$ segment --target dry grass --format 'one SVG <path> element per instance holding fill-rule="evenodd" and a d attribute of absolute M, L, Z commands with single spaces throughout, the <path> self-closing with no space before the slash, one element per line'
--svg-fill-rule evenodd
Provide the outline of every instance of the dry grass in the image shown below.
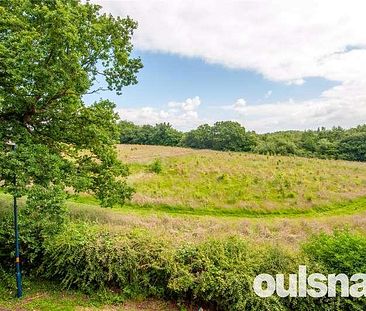
<path fill-rule="evenodd" d="M 201 152 L 200 151 L 187 148 L 171 147 L 160 146 L 138 145 L 130 145 L 126 144 L 124 145 L 117 145 L 117 149 L 121 160 L 127 163 L 146 163 L 151 161 L 157 158 L 164 158 L 176 156 L 182 156 L 197 153 Z"/>
<path fill-rule="evenodd" d="M 366 163 L 275 156 L 271 157 L 244 153 L 221 152 L 168 147 L 123 145 L 118 147 L 120 157 L 131 165 L 132 174 L 128 180 L 136 187 L 137 192 L 133 200 L 137 205 L 142 204 L 178 206 L 190 208 L 233 208 L 262 211 L 306 211 L 316 206 L 329 205 L 366 195 Z M 323 231 L 329 232 L 340 227 L 347 227 L 357 230 L 366 231 L 366 212 L 358 212 L 353 215 L 344 215 L 322 216 L 315 212 L 309 217 L 302 216 L 287 218 L 268 218 L 264 217 L 246 218 L 173 216 L 166 214 L 151 212 L 139 214 L 110 211 L 99 216 L 97 222 L 111 230 L 128 230 L 132 228 L 142 228 L 174 240 L 177 243 L 195 242 L 206 239 L 230 235 L 239 235 L 263 243 L 279 243 L 296 247 L 311 234 Z M 149 173 L 147 165 L 157 158 L 162 159 L 163 171 L 159 174 Z"/>
<path fill-rule="evenodd" d="M 173 311 L 177 310 L 176 311 L 180 310 L 177 306 L 171 303 L 166 302 L 152 299 L 147 299 L 143 301 L 130 301 L 124 304 L 121 309 L 117 308 L 118 309 L 111 309 L 109 310 L 114 310 L 135 311 Z"/>
<path fill-rule="evenodd" d="M 297 248 L 300 243 L 310 235 L 321 232 L 331 232 L 335 229 L 340 228 L 348 228 L 366 233 L 366 211 L 352 215 L 343 215 L 310 217 L 276 218 L 267 217 L 261 218 L 239 218 L 199 216 L 174 216 L 166 214 L 147 214 L 143 215 L 136 213 L 127 212 L 122 209 L 117 209 L 108 210 L 90 206 L 76 205 L 72 209 L 72 216 L 76 219 L 90 221 L 103 227 L 112 232 L 125 232 L 137 228 L 148 231 L 155 235 L 171 241 L 177 245 L 189 242 L 194 243 L 213 238 L 219 238 L 229 236 L 240 236 L 258 243 L 270 243 L 286 245 Z"/>

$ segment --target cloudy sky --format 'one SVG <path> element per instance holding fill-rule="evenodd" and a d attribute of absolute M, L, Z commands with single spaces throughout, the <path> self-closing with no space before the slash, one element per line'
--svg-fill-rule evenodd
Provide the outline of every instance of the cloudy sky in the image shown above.
<path fill-rule="evenodd" d="M 212 123 L 219 120 L 237 120 L 248 129 L 263 132 L 287 129 L 304 129 L 338 125 L 349 127 L 366 122 L 366 0 L 321 0 L 258 0 L 254 1 L 178 0 L 157 1 L 153 0 L 118 1 L 102 0 L 92 0 L 103 6 L 103 10 L 119 16 L 128 15 L 140 23 L 134 37 L 135 55 L 141 57 L 145 66 L 138 76 L 139 84 L 125 89 L 121 97 L 109 92 L 86 98 L 89 102 L 99 97 L 109 98 L 116 102 L 121 118 L 141 124 L 149 123 L 170 122 L 177 128 L 187 130 L 203 123 Z"/>

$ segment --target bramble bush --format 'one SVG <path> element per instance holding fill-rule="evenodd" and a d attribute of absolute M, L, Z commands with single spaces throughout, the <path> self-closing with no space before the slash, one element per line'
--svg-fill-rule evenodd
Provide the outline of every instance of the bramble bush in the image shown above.
<path fill-rule="evenodd" d="M 324 233 L 311 237 L 303 247 L 304 250 L 311 260 L 321 263 L 326 268 L 335 273 L 344 273 L 350 276 L 357 273 L 366 273 L 366 238 L 359 233 L 352 233 L 346 230 L 336 230 L 332 236 Z"/>
<path fill-rule="evenodd" d="M 304 298 L 280 298 L 275 295 L 265 299 L 258 297 L 252 288 L 254 277 L 261 273 L 275 274 L 284 273 L 286 279 L 289 273 L 298 273 L 298 266 L 305 264 L 308 269 L 308 274 L 316 272 L 324 274 L 333 273 L 345 273 L 350 275 L 365 271 L 366 263 L 364 256 L 366 248 L 366 239 L 363 235 L 344 231 L 337 231 L 331 235 L 322 234 L 312 237 L 298 250 L 289 250 L 277 245 L 256 245 L 239 237 L 215 238 L 198 243 L 175 245 L 173 241 L 164 239 L 147 230 L 136 229 L 126 232 L 112 232 L 99 226 L 84 222 L 73 222 L 61 227 L 60 231 L 44 236 L 42 248 L 34 247 L 30 238 L 25 238 L 22 243 L 30 243 L 26 255 L 38 259 L 33 266 L 32 273 L 57 282 L 65 288 L 76 288 L 90 294 L 103 293 L 105 299 L 122 301 L 129 298 L 155 297 L 177 301 L 183 304 L 191 303 L 215 310 L 365 310 L 366 302 L 364 298 Z M 4 231 L 0 230 L 0 240 L 4 242 Z M 24 231 L 31 235 L 33 231 Z"/>
<path fill-rule="evenodd" d="M 38 272 L 51 279 L 60 281 L 63 286 L 67 288 L 74 287 L 79 288 L 89 293 L 95 291 L 107 288 L 116 289 L 125 297 L 134 297 L 138 295 L 162 297 L 169 275 L 169 268 L 172 256 L 171 249 L 164 241 L 142 231 L 136 230 L 123 234 L 114 234 L 96 227 L 81 223 L 76 225 L 70 225 L 65 232 L 46 242 L 44 260 Z"/>
<path fill-rule="evenodd" d="M 323 233 L 311 237 L 302 247 L 305 255 L 308 257 L 310 262 L 316 262 L 319 266 L 323 267 L 323 274 L 333 273 L 338 274 L 343 273 L 350 277 L 355 273 L 366 273 L 366 259 L 365 255 L 366 251 L 366 239 L 364 235 L 346 230 L 335 230 L 333 234 L 331 235 Z M 330 300 L 334 305 L 334 309 L 330 310 L 366 310 L 366 297 L 356 298 L 340 298 L 338 295 L 337 299 Z"/>
<path fill-rule="evenodd" d="M 241 238 L 235 237 L 213 239 L 196 244 L 186 244 L 176 247 L 172 242 L 153 235 L 150 231 L 135 230 L 130 232 L 117 234 L 102 230 L 97 226 L 81 224 L 68 226 L 67 230 L 46 242 L 44 261 L 39 271 L 48 277 L 61 282 L 66 287 L 77 287 L 89 292 L 112 289 L 124 298 L 151 296 L 196 304 L 216 310 L 363 310 L 366 306 L 365 299 L 341 298 L 280 298 L 275 295 L 267 299 L 258 298 L 252 288 L 254 277 L 261 273 L 268 273 L 272 275 L 279 273 L 297 273 L 299 264 L 307 264 L 308 273 L 318 272 L 323 274 L 343 272 L 354 273 L 365 267 L 364 263 L 356 265 L 365 252 L 366 240 L 363 236 L 346 232 L 337 232 L 333 235 L 321 235 L 312 237 L 304 246 L 302 250 L 296 252 L 287 250 L 282 247 L 267 245 L 257 246 Z"/>
<path fill-rule="evenodd" d="M 168 286 L 171 291 L 172 297 L 178 300 L 194 301 L 215 310 L 283 310 L 281 303 L 276 296 L 265 300 L 258 297 L 252 289 L 252 283 L 257 273 L 261 268 L 262 262 L 261 258 L 263 254 L 261 250 L 254 247 L 242 239 L 233 237 L 228 239 L 218 240 L 210 240 L 199 245 L 185 246 L 177 250 L 173 264 L 173 268 Z"/>

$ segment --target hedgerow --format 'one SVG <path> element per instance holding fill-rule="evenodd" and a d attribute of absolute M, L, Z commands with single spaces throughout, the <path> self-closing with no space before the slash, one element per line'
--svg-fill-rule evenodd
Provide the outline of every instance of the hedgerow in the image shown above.
<path fill-rule="evenodd" d="M 252 288 L 254 277 L 262 272 L 274 275 L 278 273 L 289 274 L 298 272 L 298 266 L 306 264 L 309 274 L 315 272 L 324 274 L 341 272 L 350 274 L 362 272 L 366 267 L 364 256 L 366 245 L 366 239 L 363 235 L 342 231 L 329 235 L 322 234 L 309 239 L 300 250 L 291 250 L 275 245 L 257 245 L 238 237 L 214 238 L 201 242 L 176 245 L 173 241 L 165 239 L 154 234 L 149 230 L 136 229 L 126 232 L 114 232 L 100 226 L 82 222 L 70 223 L 59 232 L 45 239 L 42 247 L 43 253 L 41 257 L 37 247 L 38 266 L 31 270 L 38 276 L 55 281 L 65 288 L 75 288 L 90 294 L 99 293 L 111 293 L 120 300 L 138 297 L 155 297 L 177 301 L 183 304 L 192 304 L 202 306 L 206 309 L 217 310 L 364 310 L 366 306 L 366 299 L 337 298 L 279 298 L 276 294 L 268 298 L 259 298 Z"/>

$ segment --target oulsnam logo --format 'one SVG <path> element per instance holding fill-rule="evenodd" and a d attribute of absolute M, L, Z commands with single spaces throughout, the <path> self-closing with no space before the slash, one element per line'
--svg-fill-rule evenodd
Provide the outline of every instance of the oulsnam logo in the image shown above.
<path fill-rule="evenodd" d="M 272 296 L 276 293 L 280 297 L 303 297 L 310 296 L 316 298 L 327 296 L 330 297 L 336 297 L 337 293 L 337 285 L 340 289 L 340 297 L 353 297 L 357 298 L 366 296 L 366 274 L 362 273 L 353 274 L 350 278 L 345 274 L 330 274 L 326 276 L 320 273 L 313 273 L 307 276 L 307 269 L 305 265 L 299 265 L 298 274 L 289 274 L 287 283 L 284 274 L 276 274 L 274 278 L 271 274 L 260 274 L 254 279 L 253 288 L 257 295 L 264 298 Z"/>

